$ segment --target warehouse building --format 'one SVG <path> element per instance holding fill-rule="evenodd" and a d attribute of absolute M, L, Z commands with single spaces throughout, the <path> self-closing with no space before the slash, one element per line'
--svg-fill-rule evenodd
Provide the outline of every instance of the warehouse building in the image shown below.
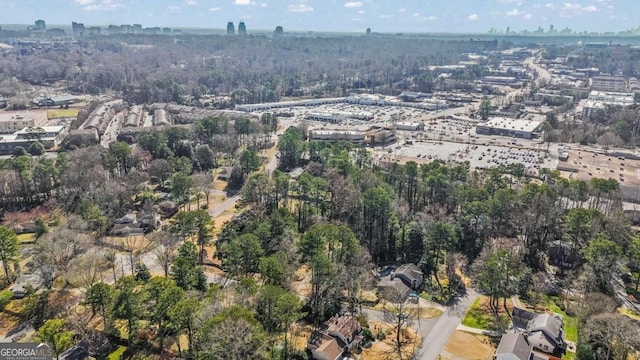
<path fill-rule="evenodd" d="M 537 137 L 537 133 L 540 131 L 541 125 L 541 121 L 533 121 L 521 119 L 515 119 L 499 117 L 494 117 L 483 123 L 476 124 L 476 134 L 491 135 L 506 136 L 518 138 L 531 139 Z"/>
<path fill-rule="evenodd" d="M 0 133 L 9 134 L 13 133 L 21 129 L 29 127 L 39 127 L 45 125 L 47 121 L 47 117 L 46 112 L 42 111 L 32 112 L 4 112 L 0 112 Z"/>
<path fill-rule="evenodd" d="M 68 95 L 65 95 L 61 96 L 54 96 L 43 99 L 39 104 L 41 106 L 56 106 L 67 105 L 75 103 L 79 101 L 80 99 L 76 96 Z"/>

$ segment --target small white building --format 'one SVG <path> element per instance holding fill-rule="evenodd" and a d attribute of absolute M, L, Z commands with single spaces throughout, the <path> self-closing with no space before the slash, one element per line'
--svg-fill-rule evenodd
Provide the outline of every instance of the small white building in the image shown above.
<path fill-rule="evenodd" d="M 424 123 L 420 122 L 400 122 L 396 123 L 396 130 L 414 131 L 423 130 L 424 130 Z"/>

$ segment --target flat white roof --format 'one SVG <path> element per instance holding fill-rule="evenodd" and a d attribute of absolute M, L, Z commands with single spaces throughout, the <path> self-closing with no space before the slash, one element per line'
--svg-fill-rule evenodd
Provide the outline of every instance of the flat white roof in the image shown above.
<path fill-rule="evenodd" d="M 322 135 L 363 135 L 364 137 L 364 132 L 359 131 L 347 130 L 311 130 L 312 135 L 313 134 Z"/>
<path fill-rule="evenodd" d="M 490 119 L 484 123 L 479 123 L 478 126 L 488 127 L 498 129 L 520 131 L 533 132 L 541 125 L 541 121 L 536 121 L 521 119 L 515 119 L 500 117 L 495 117 Z"/>
<path fill-rule="evenodd" d="M 33 129 L 40 129 L 44 130 L 45 133 L 57 133 L 62 131 L 65 127 L 64 125 L 58 125 L 56 126 L 45 126 L 30 128 L 24 128 L 15 132 L 14 134 L 24 134 L 28 133 L 33 132 Z"/>
<path fill-rule="evenodd" d="M 417 122 L 397 122 L 396 125 L 407 126 L 419 126 L 423 123 Z"/>

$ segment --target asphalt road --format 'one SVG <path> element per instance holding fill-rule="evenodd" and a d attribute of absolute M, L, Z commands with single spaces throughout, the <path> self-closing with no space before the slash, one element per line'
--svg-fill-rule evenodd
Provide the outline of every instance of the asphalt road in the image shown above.
<path fill-rule="evenodd" d="M 436 318 L 427 319 L 413 320 L 410 326 L 419 333 L 422 339 L 422 344 L 416 355 L 416 359 L 421 360 L 438 360 L 439 356 L 442 352 L 445 345 L 456 329 L 464 316 L 473 303 L 480 296 L 472 289 L 467 289 L 465 296 L 458 298 L 457 302 L 450 306 L 444 308 L 442 315 Z M 363 309 L 363 312 L 370 321 L 386 321 L 384 312 L 370 309 Z"/>
<path fill-rule="evenodd" d="M 417 359 L 424 360 L 437 360 L 448 340 L 454 332 L 467 311 L 479 295 L 472 289 L 467 289 L 467 294 L 463 297 L 459 298 L 457 303 L 447 308 L 440 317 L 437 318 L 437 322 L 433 324 L 433 328 L 426 335 L 423 335 L 423 342 L 421 348 L 418 350 Z"/>

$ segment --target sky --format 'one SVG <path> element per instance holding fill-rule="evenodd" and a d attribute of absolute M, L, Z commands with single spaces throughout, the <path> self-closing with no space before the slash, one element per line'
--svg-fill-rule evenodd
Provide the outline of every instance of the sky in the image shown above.
<path fill-rule="evenodd" d="M 282 25 L 285 31 L 310 31 L 363 32 L 368 27 L 375 32 L 397 33 L 426 32 L 482 33 L 492 28 L 504 31 L 508 26 L 513 31 L 534 30 L 541 26 L 546 30 L 552 25 L 559 30 L 568 27 L 576 31 L 593 31 L 598 32 L 626 30 L 640 26 L 640 7 L 637 0 L 0 0 L 0 24 L 32 24 L 35 19 L 43 19 L 49 24 L 69 24 L 74 21 L 90 25 L 131 24 L 136 23 L 148 27 L 162 26 L 173 27 L 225 28 L 228 21 L 245 21 L 249 33 L 253 30 L 272 30 L 278 25 Z"/>

